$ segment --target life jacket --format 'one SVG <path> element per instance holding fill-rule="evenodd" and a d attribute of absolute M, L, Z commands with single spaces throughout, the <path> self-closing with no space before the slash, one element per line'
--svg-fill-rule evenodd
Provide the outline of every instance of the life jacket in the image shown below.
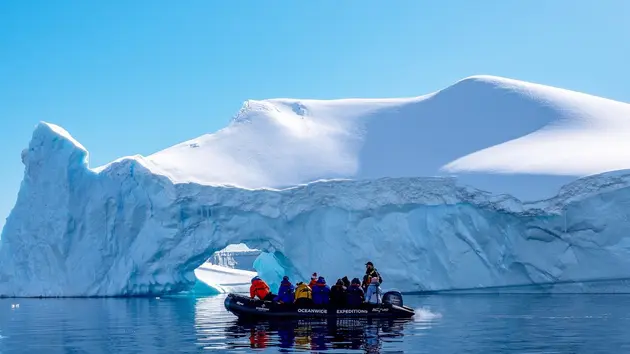
<path fill-rule="evenodd" d="M 312 299 L 312 290 L 306 285 L 302 283 L 303 284 L 298 285 L 295 291 L 295 300 L 302 299 L 300 298 Z"/>
<path fill-rule="evenodd" d="M 371 279 L 377 277 L 378 279 L 379 284 L 382 283 L 382 278 L 380 274 L 375 268 L 370 269 L 372 270 L 366 271 L 366 275 L 364 277 L 362 286 L 363 286 L 366 290 L 370 283 L 371 283 Z"/>
<path fill-rule="evenodd" d="M 250 287 L 250 297 L 252 298 L 257 297 L 262 300 L 263 299 L 269 294 L 270 290 L 269 286 L 262 280 L 261 279 L 257 279 L 252 282 L 252 283 Z"/>
<path fill-rule="evenodd" d="M 315 279 L 311 279 L 310 283 L 308 285 L 309 288 L 313 289 L 317 284 L 317 280 Z"/>

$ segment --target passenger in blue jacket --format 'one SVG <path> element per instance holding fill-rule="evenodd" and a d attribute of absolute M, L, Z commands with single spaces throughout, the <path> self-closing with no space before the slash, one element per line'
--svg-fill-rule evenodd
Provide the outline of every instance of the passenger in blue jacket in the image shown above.
<path fill-rule="evenodd" d="M 358 278 L 354 278 L 351 282 L 350 286 L 347 290 L 347 304 L 352 307 L 359 306 L 364 302 L 364 292 L 361 287 L 361 283 Z"/>
<path fill-rule="evenodd" d="M 325 278 L 320 276 L 312 290 L 313 303 L 318 304 L 329 304 L 329 298 L 330 288 L 326 284 Z"/>
<path fill-rule="evenodd" d="M 293 303 L 294 299 L 294 287 L 289 280 L 288 276 L 284 276 L 278 291 L 278 295 L 275 297 L 274 301 L 281 303 Z"/>

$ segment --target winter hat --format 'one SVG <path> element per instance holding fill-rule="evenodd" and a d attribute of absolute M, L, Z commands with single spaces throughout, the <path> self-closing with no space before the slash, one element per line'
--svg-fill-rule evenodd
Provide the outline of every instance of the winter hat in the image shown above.
<path fill-rule="evenodd" d="M 336 284 L 336 285 L 341 286 L 343 286 L 343 281 L 341 279 L 337 279 Z"/>
<path fill-rule="evenodd" d="M 351 282 L 353 284 L 360 284 L 360 280 L 357 278 L 353 278 Z"/>
<path fill-rule="evenodd" d="M 316 272 L 312 274 L 311 279 L 317 279 L 318 277 L 317 273 Z"/>
<path fill-rule="evenodd" d="M 251 281 L 252 283 L 257 280 L 260 280 L 259 276 L 256 276 L 252 278 Z"/>
<path fill-rule="evenodd" d="M 320 276 L 317 281 L 317 283 L 322 284 L 326 284 L 325 278 Z"/>
<path fill-rule="evenodd" d="M 289 282 L 289 278 L 288 276 L 284 276 L 282 280 L 283 283 L 287 283 Z"/>

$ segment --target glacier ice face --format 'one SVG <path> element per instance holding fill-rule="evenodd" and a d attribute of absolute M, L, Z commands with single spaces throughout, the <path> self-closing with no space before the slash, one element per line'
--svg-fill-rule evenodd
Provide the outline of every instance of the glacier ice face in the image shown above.
<path fill-rule="evenodd" d="M 523 203 L 512 197 L 492 194 L 459 185 L 451 178 L 385 178 L 361 181 L 341 180 L 323 181 L 281 190 L 265 189 L 254 190 L 189 183 L 176 183 L 150 171 L 150 163 L 140 157 L 121 159 L 96 172 L 87 167 L 87 151 L 59 127 L 43 123 L 38 126 L 24 155 L 25 173 L 16 205 L 7 221 L 0 242 L 0 296 L 103 296 L 161 294 L 189 289 L 195 282 L 194 272 L 213 252 L 239 242 L 270 253 L 293 280 L 307 279 L 314 270 L 331 280 L 344 276 L 361 276 L 365 261 L 372 260 L 384 276 L 384 287 L 407 291 L 505 287 L 535 284 L 535 291 L 551 291 L 564 282 L 625 278 L 630 264 L 630 172 L 623 171 L 585 178 L 566 186 L 557 197 L 535 203 Z M 589 286 L 581 285 L 575 291 L 587 291 Z"/>

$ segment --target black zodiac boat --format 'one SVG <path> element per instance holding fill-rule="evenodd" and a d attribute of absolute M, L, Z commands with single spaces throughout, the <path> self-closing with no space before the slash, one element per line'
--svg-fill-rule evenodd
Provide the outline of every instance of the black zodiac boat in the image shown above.
<path fill-rule="evenodd" d="M 339 308 L 328 305 L 319 305 L 297 306 L 294 304 L 282 304 L 270 301 L 255 300 L 245 296 L 229 293 L 224 302 L 225 308 L 239 318 L 259 319 L 282 318 L 310 318 L 333 317 L 359 317 L 382 318 L 408 318 L 413 317 L 415 313 L 413 309 L 403 305 L 402 295 L 396 291 L 391 291 L 384 294 L 382 303 L 378 304 L 364 303 L 359 306 Z"/>

